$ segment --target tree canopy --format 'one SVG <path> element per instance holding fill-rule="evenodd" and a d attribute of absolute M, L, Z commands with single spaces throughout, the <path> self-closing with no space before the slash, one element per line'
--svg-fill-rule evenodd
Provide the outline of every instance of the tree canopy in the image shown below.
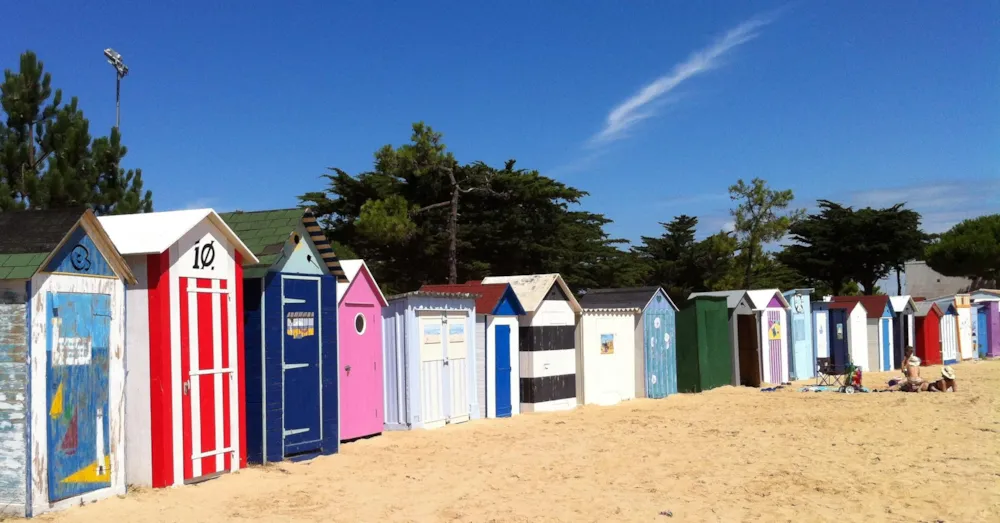
<path fill-rule="evenodd" d="M 461 189 L 481 186 L 488 178 L 490 190 L 472 190 L 462 193 L 457 205 L 456 250 L 457 280 L 478 279 L 489 274 L 516 274 L 559 271 L 571 286 L 583 288 L 640 284 L 646 268 L 617 246 L 627 242 L 609 237 L 602 228 L 611 221 L 601 215 L 579 210 L 579 202 L 587 193 L 548 178 L 534 170 L 516 169 L 512 160 L 499 169 L 480 162 L 460 164 L 443 144 L 441 134 L 420 122 L 414 125 L 410 143 L 397 147 L 387 145 L 376 151 L 373 169 L 354 176 L 334 167 L 324 177 L 329 184 L 326 190 L 304 194 L 299 198 L 319 215 L 331 239 L 352 249 L 357 254 L 370 262 L 387 291 L 409 291 L 425 283 L 441 283 L 449 278 L 450 209 L 455 187 L 443 169 L 451 169 Z"/>
<path fill-rule="evenodd" d="M 819 200 L 819 213 L 810 215 L 794 224 L 790 229 L 792 242 L 777 256 L 781 262 L 800 273 L 808 280 L 824 286 L 836 294 L 845 292 L 851 282 L 857 282 L 866 294 L 875 294 L 876 282 L 887 275 L 893 269 L 899 267 L 922 251 L 926 236 L 920 229 L 920 215 L 900 204 L 884 209 L 863 208 L 858 210 L 826 200 Z"/>
<path fill-rule="evenodd" d="M 925 260 L 931 268 L 947 276 L 959 276 L 979 280 L 987 280 L 995 282 L 1000 279 L 1000 214 L 992 214 L 962 221 L 940 236 L 926 248 Z"/>
<path fill-rule="evenodd" d="M 19 71 L 5 70 L 3 83 L 0 87 L 0 104 L 5 125 L 0 126 L 0 210 L 63 208 L 88 205 L 98 214 L 148 212 L 152 211 L 152 193 L 143 189 L 141 169 L 127 170 L 119 167 L 127 152 L 117 128 L 112 128 L 108 135 L 92 139 L 88 122 L 75 96 L 65 105 L 61 90 L 53 89 L 51 76 L 33 52 L 28 51 L 20 56 Z"/>

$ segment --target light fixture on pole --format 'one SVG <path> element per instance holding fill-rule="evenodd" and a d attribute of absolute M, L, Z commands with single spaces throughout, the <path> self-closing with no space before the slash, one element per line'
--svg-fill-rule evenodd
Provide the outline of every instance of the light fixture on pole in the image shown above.
<path fill-rule="evenodd" d="M 120 80 L 128 74 L 128 68 L 122 60 L 122 56 L 117 52 L 110 48 L 104 49 L 104 54 L 108 60 L 108 62 L 115 68 L 116 72 L 116 128 L 118 128 L 120 123 Z"/>

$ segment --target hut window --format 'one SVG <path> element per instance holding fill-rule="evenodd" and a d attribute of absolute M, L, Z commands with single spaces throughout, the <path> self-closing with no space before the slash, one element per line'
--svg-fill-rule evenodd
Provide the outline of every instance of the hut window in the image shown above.
<path fill-rule="evenodd" d="M 366 329 L 366 322 L 365 318 L 363 314 L 360 313 L 355 316 L 355 326 L 356 332 L 360 335 L 364 333 Z"/>

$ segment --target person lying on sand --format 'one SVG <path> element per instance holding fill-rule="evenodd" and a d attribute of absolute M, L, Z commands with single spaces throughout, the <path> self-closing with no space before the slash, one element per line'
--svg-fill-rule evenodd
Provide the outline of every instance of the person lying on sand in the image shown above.
<path fill-rule="evenodd" d="M 956 376 L 953 370 L 950 366 L 944 366 L 941 371 L 941 379 L 931 383 L 925 383 L 921 389 L 930 392 L 957 392 Z"/>

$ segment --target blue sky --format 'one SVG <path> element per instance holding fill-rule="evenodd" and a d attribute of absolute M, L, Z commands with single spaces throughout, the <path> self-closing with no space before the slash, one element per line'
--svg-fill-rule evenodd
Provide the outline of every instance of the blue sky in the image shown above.
<path fill-rule="evenodd" d="M 138 2 L 94 2 L 68 7 L 52 2 L 20 2 L 5 6 L 6 36 L 0 42 L 0 68 L 15 68 L 20 51 L 35 49 L 65 95 L 79 96 L 94 135 L 105 134 L 114 120 L 114 72 L 101 55 L 106 46 L 120 51 L 131 70 L 122 87 L 122 128 L 130 167 L 141 167 L 158 210 L 208 206 L 221 210 L 278 208 L 296 205 L 296 195 L 325 187 L 319 176 L 331 165 L 354 173 L 369 169 L 378 146 L 406 142 L 411 122 L 422 120 L 445 134 L 445 141 L 461 161 L 482 160 L 498 166 L 507 158 L 590 192 L 584 206 L 615 220 L 608 232 L 631 239 L 660 233 L 657 223 L 682 213 L 700 216 L 704 235 L 729 222 L 726 188 L 738 178 L 763 177 L 774 187 L 793 189 L 802 208 L 823 197 L 856 205 L 887 205 L 904 200 L 925 215 L 925 228 L 939 232 L 962 218 L 997 211 L 1000 194 L 1000 4 L 984 0 L 960 3 L 808 1 L 789 2 L 567 1 L 540 2 L 272 2 L 265 8 L 222 8 L 223 2 L 172 2 L 170 7 Z"/>

